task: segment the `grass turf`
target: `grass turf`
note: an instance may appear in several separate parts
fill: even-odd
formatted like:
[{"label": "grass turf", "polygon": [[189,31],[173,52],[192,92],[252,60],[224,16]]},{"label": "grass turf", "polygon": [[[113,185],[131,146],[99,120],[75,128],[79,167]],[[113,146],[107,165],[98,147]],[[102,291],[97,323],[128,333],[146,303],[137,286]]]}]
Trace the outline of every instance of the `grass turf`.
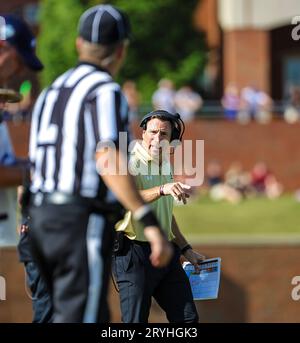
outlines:
[{"label": "grass turf", "polygon": [[223,201],[219,202],[215,202],[206,197],[202,197],[189,203],[184,206],[175,206],[174,214],[181,230],[185,234],[195,235],[210,234],[277,234],[300,233],[300,203],[296,201],[292,195],[285,195],[278,199],[270,200],[262,197],[260,198],[247,199],[236,205]]}]

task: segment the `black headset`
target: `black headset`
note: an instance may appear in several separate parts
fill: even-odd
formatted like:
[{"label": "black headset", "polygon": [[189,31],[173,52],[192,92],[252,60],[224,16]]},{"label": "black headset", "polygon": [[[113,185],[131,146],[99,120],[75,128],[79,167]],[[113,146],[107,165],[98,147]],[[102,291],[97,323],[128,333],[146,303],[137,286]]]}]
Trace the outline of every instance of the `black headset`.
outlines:
[{"label": "black headset", "polygon": [[179,140],[181,141],[185,130],[185,126],[183,121],[178,113],[172,114],[167,111],[163,110],[154,110],[143,117],[140,123],[140,127],[142,127],[145,131],[147,126],[147,122],[153,117],[163,118],[163,119],[167,120],[172,123],[172,128],[171,141],[175,140]]}]

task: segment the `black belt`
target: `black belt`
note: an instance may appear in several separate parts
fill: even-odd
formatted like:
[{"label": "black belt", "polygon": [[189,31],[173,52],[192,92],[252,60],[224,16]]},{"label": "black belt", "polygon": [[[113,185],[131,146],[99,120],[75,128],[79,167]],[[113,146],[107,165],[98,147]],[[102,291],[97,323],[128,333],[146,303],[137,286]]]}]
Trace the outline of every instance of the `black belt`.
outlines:
[{"label": "black belt", "polygon": [[35,194],[31,194],[30,199],[30,201],[31,205],[36,206],[40,206],[44,204],[63,205],[84,205],[88,206],[92,204],[93,198],[88,198],[79,196],[55,191],[57,192],[47,193],[42,193],[40,192]]},{"label": "black belt", "polygon": [[93,212],[105,214],[111,213],[115,213],[115,214],[119,213],[123,210],[122,206],[118,203],[114,203],[110,204],[104,203],[101,200],[94,198],[83,197],[78,195],[69,194],[61,192],[56,191],[51,193],[43,193],[39,192],[35,194],[30,194],[30,205],[37,207],[44,205],[76,205],[83,206],[89,209]]}]

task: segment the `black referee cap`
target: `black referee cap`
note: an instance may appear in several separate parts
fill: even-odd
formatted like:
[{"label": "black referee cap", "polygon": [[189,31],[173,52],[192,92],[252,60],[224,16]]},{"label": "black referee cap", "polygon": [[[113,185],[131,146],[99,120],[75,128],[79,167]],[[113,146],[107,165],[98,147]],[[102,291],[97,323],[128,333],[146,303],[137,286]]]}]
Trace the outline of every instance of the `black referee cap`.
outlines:
[{"label": "black referee cap", "polygon": [[126,14],[120,10],[113,6],[109,5],[99,5],[91,8],[84,12],[81,17],[79,21],[79,34],[83,39],[92,43],[106,45],[118,42],[130,37],[130,25],[129,20]]}]

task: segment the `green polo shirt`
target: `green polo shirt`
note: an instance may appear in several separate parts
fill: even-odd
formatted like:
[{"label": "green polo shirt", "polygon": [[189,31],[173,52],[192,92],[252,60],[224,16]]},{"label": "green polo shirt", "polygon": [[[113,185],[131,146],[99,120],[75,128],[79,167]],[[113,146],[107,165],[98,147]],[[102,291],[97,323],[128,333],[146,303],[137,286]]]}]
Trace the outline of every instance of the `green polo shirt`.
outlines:
[{"label": "green polo shirt", "polygon": [[[174,182],[172,172],[171,166],[169,162],[163,162],[161,166],[159,166],[158,162],[152,158],[140,143],[137,142],[130,156],[129,165],[129,169],[131,173],[135,178],[136,183],[139,190],[149,189],[167,183]],[[167,196],[162,196],[155,201],[149,203],[161,226],[170,241],[174,238],[171,228],[172,224],[173,206],[173,197],[169,195]],[[144,231],[143,226],[132,218],[132,214],[129,210],[126,214],[123,220],[119,221],[116,225],[116,231],[125,231],[127,237],[134,240],[143,241],[148,241],[144,235]]]}]

